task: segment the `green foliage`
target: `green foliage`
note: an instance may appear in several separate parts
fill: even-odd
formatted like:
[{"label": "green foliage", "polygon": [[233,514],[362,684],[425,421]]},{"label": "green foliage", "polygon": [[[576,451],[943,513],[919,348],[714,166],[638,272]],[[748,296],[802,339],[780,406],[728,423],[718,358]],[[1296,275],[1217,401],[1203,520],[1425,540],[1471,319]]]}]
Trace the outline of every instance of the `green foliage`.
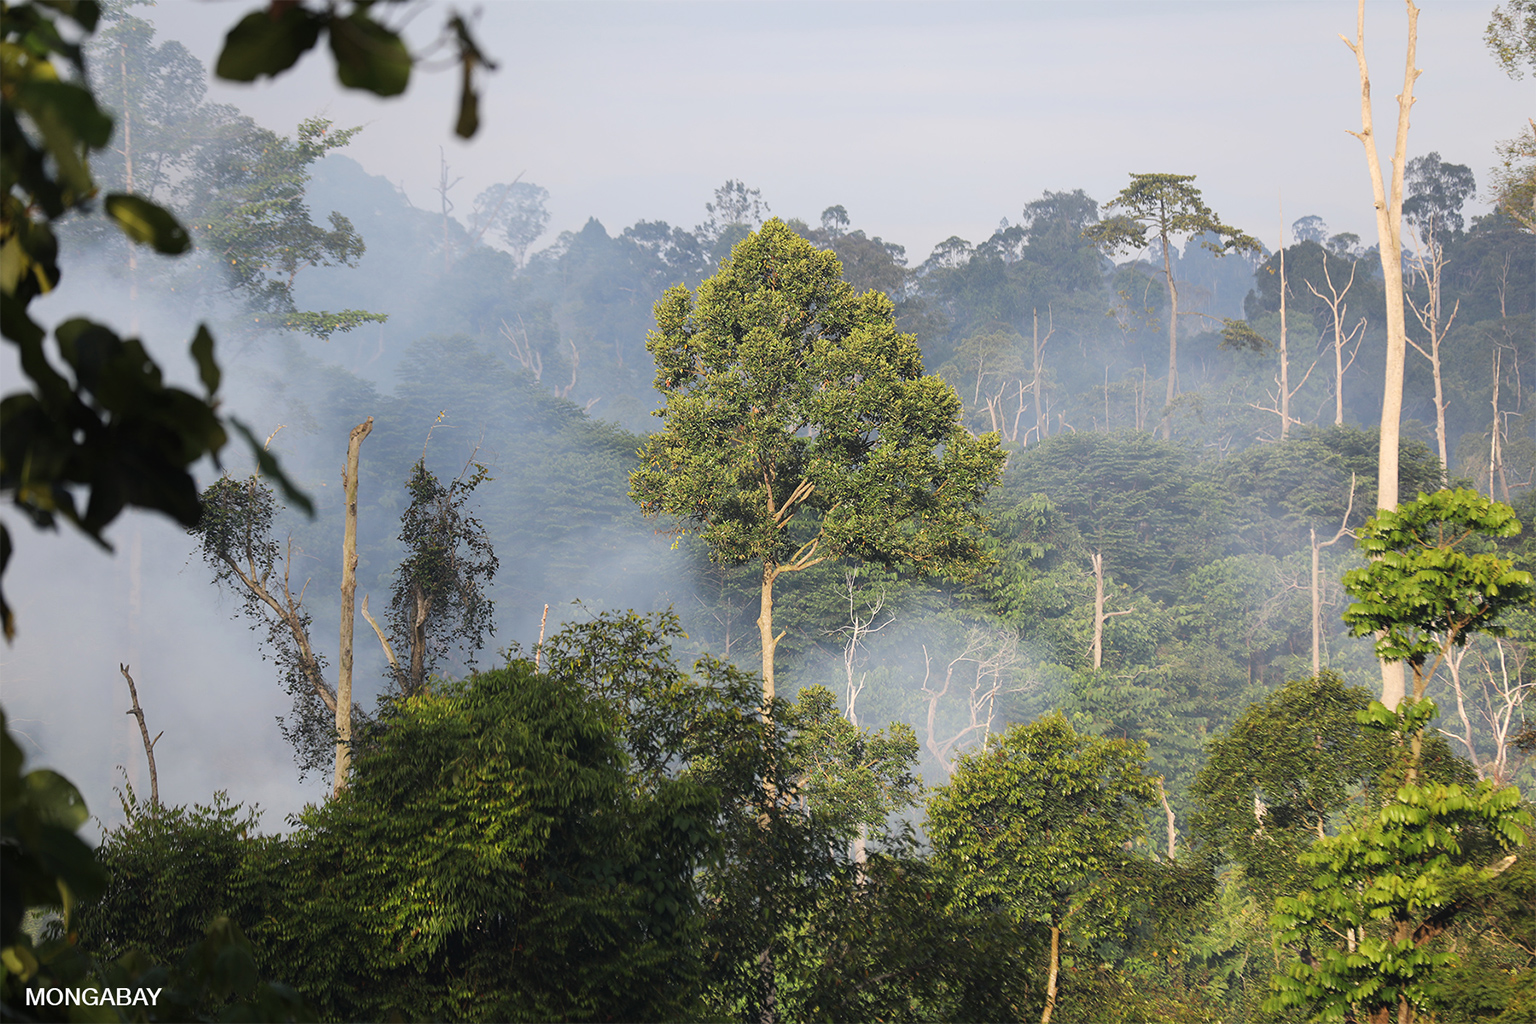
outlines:
[{"label": "green foliage", "polygon": [[843,715],[832,692],[821,685],[801,689],[786,723],[795,733],[790,755],[800,772],[797,788],[815,810],[829,817],[838,831],[883,830],[891,816],[915,806],[919,783],[913,772],[919,749],[914,729],[905,723],[892,723],[889,729],[873,733],[855,726]]},{"label": "green foliage", "polygon": [[200,247],[214,257],[214,270],[222,282],[242,295],[253,325],[301,331],[326,340],[335,332],[347,333],[365,322],[384,322],[388,316],[353,309],[334,313],[297,310],[293,297],[294,281],[301,270],[316,266],[354,267],[367,249],[347,217],[332,211],[328,229],[312,222],[305,196],[311,165],[332,151],[346,146],[361,128],[336,129],[324,118],[310,118],[299,124],[296,139],[286,139],[243,117],[219,120],[200,142],[182,190],[186,214],[193,222]]},{"label": "green foliage", "polygon": [[1309,886],[1292,897],[1278,897],[1272,924],[1278,942],[1294,945],[1300,952],[1273,981],[1275,995],[1268,1008],[1304,1007],[1326,1020],[1343,1020],[1356,1008],[1368,1014],[1423,1006],[1431,1000],[1436,973],[1456,963],[1455,950],[1436,940],[1466,908],[1466,889],[1505,870],[1515,858],[1491,859],[1524,843],[1532,815],[1520,806],[1520,791],[1483,782],[1470,791],[1457,784],[1406,785],[1358,826],[1319,841],[1298,857],[1302,868],[1312,874]]},{"label": "green foliage", "polygon": [[709,842],[708,817],[716,802],[708,790],[677,781],[646,795],[630,795],[620,748],[598,709],[573,684],[535,674],[528,663],[516,663],[442,690],[423,692],[398,703],[388,721],[358,743],[354,782],[343,796],[305,814],[277,864],[252,866],[254,872],[287,879],[281,895],[282,917],[262,938],[277,961],[298,964],[295,981],[330,1015],[383,1019],[393,1012],[415,1019],[652,1019],[684,1013],[696,961],[690,952],[693,869]]},{"label": "green foliage", "polygon": [[995,910],[1015,922],[1050,923],[1085,945],[1123,933],[1135,897],[1121,886],[1132,857],[1127,848],[1145,835],[1141,810],[1156,799],[1156,780],[1144,773],[1145,750],[1132,743],[1078,734],[1063,717],[1056,715],[1028,725],[1014,725],[982,750],[961,759],[949,784],[936,790],[928,803],[927,824],[937,866],[954,874],[957,901],[963,908]]},{"label": "green foliage", "polygon": [[0,942],[5,943],[7,980],[17,969],[12,948],[21,937],[21,922],[26,909],[33,907],[62,907],[66,929],[73,929],[74,906],[81,899],[90,899],[102,890],[106,879],[89,846],[75,834],[89,815],[78,790],[66,778],[51,770],[39,769],[23,774],[24,754],[11,736],[2,711],[0,714],[0,834]]},{"label": "green foliage", "polygon": [[1368,690],[1346,686],[1338,675],[1326,671],[1315,678],[1293,681],[1241,714],[1226,732],[1212,739],[1206,764],[1201,768],[1192,789],[1200,808],[1192,824],[1214,853],[1241,866],[1246,884],[1267,907],[1280,892],[1290,891],[1299,881],[1296,857],[1328,829],[1336,827],[1339,816],[1352,799],[1357,799],[1395,759],[1389,736],[1377,730],[1361,730],[1356,716],[1371,702]]},{"label": "green foliage", "polygon": [[907,847],[873,855],[861,869],[843,868],[817,893],[815,906],[784,948],[778,966],[784,978],[782,997],[794,1020],[835,1022],[869,1020],[942,1021],[1024,1019],[1040,1004],[1040,987],[1032,975],[1041,950],[1038,932],[996,914],[964,912],[955,908],[952,878]]},{"label": "green foliage", "polygon": [[[1409,662],[1415,673],[1414,699],[1420,699],[1440,660],[1451,650],[1463,646],[1474,632],[1502,635],[1498,617],[1507,610],[1533,601],[1532,574],[1514,568],[1494,552],[1482,550],[1488,538],[1518,535],[1521,526],[1510,507],[1467,489],[1444,489],[1393,510],[1382,509],[1357,532],[1357,547],[1373,559],[1367,566],[1345,573],[1345,585],[1354,601],[1343,615],[1353,636],[1379,635],[1375,650],[1384,660]],[[1427,672],[1423,665],[1434,656]]]},{"label": "green foliage", "polygon": [[1275,347],[1273,342],[1259,334],[1246,320],[1223,318],[1221,330],[1221,347],[1225,349],[1243,350],[1260,353],[1265,352]]},{"label": "green foliage", "polygon": [[1485,35],[1485,42],[1500,65],[1512,78],[1522,78],[1527,64],[1536,70],[1536,4],[1529,0],[1508,0],[1492,11]]},{"label": "green foliage", "polygon": [[[718,274],[701,285],[696,296],[683,287],[671,289],[656,307],[657,329],[647,342],[658,367],[656,385],[666,398],[662,431],[649,438],[641,454],[646,466],[632,474],[632,495],[647,514],[676,516],[708,543],[712,558],[732,564],[750,560],[788,566],[798,558],[856,557],[939,575],[968,572],[977,554],[975,535],[983,522],[976,507],[1002,467],[996,437],[973,438],[958,424],[959,399],[938,377],[925,376],[914,340],[897,332],[889,300],[874,292],[859,297],[839,277],[840,263],[774,220],[739,244]],[[789,524],[803,508],[817,515],[813,537],[805,541]]]},{"label": "green foliage", "polygon": [[[181,907],[143,907],[139,879],[121,874],[117,861],[100,859],[76,833],[89,813],[78,791],[66,778],[44,768],[21,774],[24,757],[0,713],[0,941],[0,1017],[6,1020],[301,1021],[316,1019],[288,987],[260,981],[247,939],[228,918]],[[98,990],[122,987],[155,989],[158,998],[154,1007],[34,1008],[25,1002],[27,991],[61,987]],[[105,956],[89,952],[101,928],[100,907],[115,905],[124,912],[126,930],[149,936],[153,946],[203,933],[203,939],[178,948],[175,967],[168,969],[137,949],[121,946]],[[182,847],[175,869],[193,868],[200,878],[220,874],[221,867],[203,866],[201,847]],[[216,809],[199,808],[196,816],[225,826],[234,814],[221,802]],[[130,800],[130,825],[120,832],[159,822]],[[34,928],[23,927],[23,912],[33,916]],[[189,833],[183,837],[194,842],[205,837]],[[182,880],[198,893],[197,883]]]},{"label": "green foliage", "polygon": [[413,466],[406,487],[411,502],[402,514],[399,538],[407,552],[396,570],[390,608],[396,650],[409,651],[409,669],[396,668],[396,685],[403,696],[419,691],[437,664],[456,647],[462,650],[462,663],[473,668],[475,656],[494,627],[494,604],[483,591],[492,582],[499,564],[483,524],[464,508],[477,487],[489,478],[487,467],[473,462],[445,487],[427,468],[424,457]]},{"label": "green foliage", "polygon": [[1203,201],[1200,191],[1191,184],[1195,175],[1155,174],[1133,174],[1129,185],[1105,206],[1105,210],[1122,208],[1125,212],[1091,226],[1084,231],[1084,236],[1108,252],[1135,251],[1147,248],[1150,233],[1166,248],[1171,237],[1177,235],[1203,235],[1201,246],[1216,253],[1260,251],[1262,247],[1257,239],[1223,223]]}]

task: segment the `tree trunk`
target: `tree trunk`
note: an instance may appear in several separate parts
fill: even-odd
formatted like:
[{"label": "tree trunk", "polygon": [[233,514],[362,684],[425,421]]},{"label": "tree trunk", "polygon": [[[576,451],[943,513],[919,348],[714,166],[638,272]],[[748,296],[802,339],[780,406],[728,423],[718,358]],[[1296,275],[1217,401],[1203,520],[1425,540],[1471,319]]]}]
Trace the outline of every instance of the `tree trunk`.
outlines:
[{"label": "tree trunk", "polygon": [[1321,673],[1321,614],[1320,591],[1320,548],[1315,527],[1310,530],[1311,544],[1311,576],[1310,580],[1312,659],[1312,674],[1315,679]]},{"label": "tree trunk", "polygon": [[425,651],[426,643],[425,628],[432,601],[422,591],[419,583],[412,583],[413,605],[410,640],[411,646],[407,695],[418,693],[423,688],[425,680]]},{"label": "tree trunk", "polygon": [[127,683],[130,693],[132,708],[127,713],[136,717],[139,726],[147,760],[150,784],[150,804],[153,811],[158,812],[160,805],[158,794],[157,770],[153,752],[154,747],[163,733],[159,734],[152,740],[149,736],[144,713],[139,703],[134,682],[128,665],[120,663],[120,671]]},{"label": "tree trunk", "polygon": [[1280,439],[1287,440],[1291,419],[1289,411],[1291,394],[1288,372],[1287,287],[1285,268],[1285,256],[1283,227],[1279,255],[1280,293],[1280,332],[1279,345],[1280,367],[1280,381],[1279,410],[1281,421]]},{"label": "tree trunk", "polygon": [[1103,560],[1101,552],[1095,551],[1091,555],[1094,579],[1094,613],[1092,651],[1093,668],[1098,671],[1102,666],[1104,616],[1104,595]]},{"label": "tree trunk", "polygon": [[1054,332],[1053,318],[1044,341],[1040,337],[1038,327],[1038,309],[1033,311],[1033,383],[1032,387],[1036,414],[1036,426],[1037,442],[1046,438],[1048,427],[1043,399],[1043,348]]},{"label": "tree trunk", "polygon": [[[1370,174],[1378,232],[1380,260],[1384,278],[1387,338],[1378,466],[1378,508],[1396,509],[1399,486],[1398,454],[1406,348],[1405,296],[1402,273],[1401,227],[1406,146],[1414,84],[1420,72],[1415,68],[1418,7],[1407,0],[1408,32],[1403,90],[1398,97],[1398,118],[1390,184],[1383,177],[1373,129],[1370,82],[1364,45],[1365,0],[1358,0],[1356,41],[1344,40],[1356,57],[1361,89],[1362,130],[1354,135],[1362,142]],[[1393,709],[1403,700],[1405,689],[1402,663],[1381,661],[1382,703]]]},{"label": "tree trunk", "polygon": [[764,947],[759,956],[759,972],[762,1000],[759,1016],[759,1024],[777,1024],[778,1019],[777,1008],[777,985],[771,944]]},{"label": "tree trunk", "polygon": [[1170,302],[1169,331],[1169,361],[1164,414],[1161,425],[1162,436],[1166,440],[1171,439],[1171,428],[1172,406],[1178,392],[1177,361],[1178,291],[1171,268],[1168,237],[1165,231],[1161,236],[1166,283]]},{"label": "tree trunk", "polygon": [[771,714],[771,706],[775,696],[774,655],[778,638],[773,635],[773,585],[778,572],[778,566],[765,562],[762,575],[760,612],[757,622],[759,628],[762,648],[761,659],[764,699],[763,707],[765,715]]},{"label": "tree trunk", "polygon": [[339,796],[346,787],[350,764],[352,692],[357,554],[357,531],[358,471],[361,444],[371,431],[374,419],[370,416],[350,432],[346,464],[343,476],[345,521],[342,559],[340,641],[335,720],[337,737],[335,763],[334,794]]},{"label": "tree trunk", "polygon": [[1060,957],[1060,942],[1061,928],[1054,922],[1051,926],[1051,936],[1050,959],[1045,1005],[1040,1024],[1049,1024],[1057,1000]]}]

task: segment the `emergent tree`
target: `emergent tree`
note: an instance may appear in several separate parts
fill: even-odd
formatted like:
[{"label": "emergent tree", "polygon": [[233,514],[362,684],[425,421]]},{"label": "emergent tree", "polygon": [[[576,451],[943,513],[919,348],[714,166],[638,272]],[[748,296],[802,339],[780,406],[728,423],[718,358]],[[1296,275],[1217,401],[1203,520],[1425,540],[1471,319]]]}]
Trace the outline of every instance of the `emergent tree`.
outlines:
[{"label": "emergent tree", "polygon": [[737,244],[718,272],[693,293],[682,284],[669,290],[655,308],[657,327],[646,342],[657,363],[656,387],[664,394],[663,429],[650,437],[640,453],[644,467],[631,475],[631,496],[648,515],[676,516],[683,532],[698,532],[717,563],[761,562],[760,630],[765,708],[774,697],[773,587],[777,578],[845,555],[933,575],[963,575],[980,563],[981,500],[1000,474],[1004,457],[995,433],[974,437],[960,424],[961,402],[954,390],[937,376],[925,376],[915,338],[896,329],[892,301],[876,291],[858,295],[841,278],[841,264],[775,218]]},{"label": "emergent tree", "polygon": [[1175,235],[1202,235],[1201,245],[1221,256],[1231,252],[1260,252],[1263,245],[1255,238],[1225,223],[1204,203],[1200,190],[1193,186],[1194,175],[1156,174],[1132,174],[1131,183],[1104,207],[1125,211],[1088,227],[1082,234],[1109,254],[1146,249],[1150,235],[1159,243],[1170,306],[1168,322],[1169,361],[1165,408],[1161,428],[1165,440],[1171,436],[1171,407],[1178,392],[1177,369],[1177,335],[1179,311],[1179,291],[1172,267],[1171,245]]}]

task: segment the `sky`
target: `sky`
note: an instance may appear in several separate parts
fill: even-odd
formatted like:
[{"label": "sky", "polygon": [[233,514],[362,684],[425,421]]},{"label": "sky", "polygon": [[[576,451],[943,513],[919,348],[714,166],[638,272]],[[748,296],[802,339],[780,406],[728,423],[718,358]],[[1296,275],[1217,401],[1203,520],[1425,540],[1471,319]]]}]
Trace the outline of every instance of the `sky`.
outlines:
[{"label": "sky", "polygon": [[[441,161],[446,161],[460,212],[482,188],[521,176],[550,190],[553,236],[597,217],[614,233],[640,219],[697,225],[714,188],[733,177],[759,189],[775,214],[814,221],[827,205],[845,205],[855,227],[906,246],[913,265],[952,234],[978,242],[1045,190],[1081,189],[1105,202],[1136,172],[1192,173],[1219,215],[1275,246],[1283,224],[1310,213],[1373,242],[1371,191],[1360,143],[1359,87],[1354,59],[1337,34],[1354,30],[1350,2],[1210,3],[489,3],[479,9],[475,32],[500,69],[483,77],[482,132],[468,144],[452,136],[458,78],[451,67],[417,76],[405,98],[386,101],[338,89],[328,53],[311,53],[291,75],[247,87],[214,82],[209,95],[286,134],[310,115],[366,127],[346,153],[401,187],[417,206],[436,210]],[[103,822],[114,821],[112,786],[126,776],[143,792],[148,785],[118,663],[131,666],[149,717],[167,801],[205,800],[218,789],[269,808],[268,826],[325,792],[324,779],[299,786],[273,718],[289,707],[230,598],[217,595],[182,531],[159,517],[127,515],[109,532],[117,552],[101,553],[77,536],[48,537],[8,515],[19,549],[4,582],[23,624],[20,639],[0,651],[0,695],[33,764],[54,764],[77,781]],[[1536,110],[1536,85],[1506,78],[1487,53],[1481,36],[1493,3],[1424,2],[1410,154],[1435,151],[1485,177],[1496,141],[1516,134],[1521,116]],[[1390,135],[1403,68],[1404,12],[1400,3],[1368,4],[1367,40],[1382,130]],[[225,31],[255,3],[169,1],[143,12],[211,66]],[[388,11],[392,25],[407,19],[414,47],[428,49],[448,8],[413,2]],[[71,299],[109,318],[113,297],[82,276]],[[191,379],[181,355],[165,357],[168,373]],[[185,339],[183,325],[148,331]]]},{"label": "sky", "polygon": [[[905,246],[914,265],[952,234],[978,243],[1044,191],[1083,188],[1102,203],[1124,187],[1131,172],[1191,173],[1218,214],[1274,246],[1282,228],[1304,214],[1321,215],[1333,230],[1375,237],[1372,196],[1362,145],[1347,132],[1361,128],[1357,64],[1338,34],[1353,34],[1355,5],[1347,2],[799,3],[503,3],[477,6],[476,34],[499,70],[483,77],[483,130],[468,144],[451,135],[458,74],[451,68],[417,75],[404,98],[382,100],[337,89],[328,53],[311,53],[289,76],[248,86],[215,84],[210,97],[238,105],[270,128],[290,133],[301,118],[323,112],[339,124],[368,126],[347,151],[368,170],[401,185],[416,206],[434,209],[444,159],[461,213],[484,187],[521,176],[551,192],[552,229],[541,245],[597,216],[612,233],[643,218],[692,227],[715,188],[732,177],[759,189],[775,214],[815,221],[826,206],[844,204],[855,226]],[[1493,3],[1426,1],[1421,16],[1410,156],[1435,151],[1486,178],[1496,140],[1516,135],[1522,115],[1536,108],[1536,85],[1508,79],[1481,41]],[[1402,3],[1368,3],[1366,37],[1381,130],[1390,142],[1404,66],[1406,19]],[[148,12],[164,37],[177,38],[211,66],[225,31],[251,3],[170,1]],[[392,24],[405,23],[417,52],[429,51],[448,9],[413,3],[387,14]]]}]

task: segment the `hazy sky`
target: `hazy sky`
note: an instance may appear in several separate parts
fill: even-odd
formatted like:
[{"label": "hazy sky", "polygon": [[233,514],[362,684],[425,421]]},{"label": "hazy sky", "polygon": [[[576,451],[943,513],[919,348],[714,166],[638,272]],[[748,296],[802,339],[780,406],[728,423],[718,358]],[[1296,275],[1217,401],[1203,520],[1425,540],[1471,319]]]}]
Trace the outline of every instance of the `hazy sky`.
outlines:
[{"label": "hazy sky", "polygon": [[[732,177],[759,188],[775,213],[813,220],[830,204],[846,205],[855,226],[907,246],[913,264],[952,233],[978,242],[1044,190],[1083,188],[1103,202],[1124,186],[1129,172],[1194,173],[1216,212],[1274,245],[1281,221],[1318,213],[1334,228],[1374,239],[1371,193],[1361,144],[1345,132],[1360,127],[1358,73],[1339,32],[1353,33],[1355,4],[1347,2],[1052,3],[490,3],[479,8],[478,35],[501,69],[485,78],[484,129],[467,145],[451,137],[456,73],[419,74],[403,100],[381,101],[336,89],[328,54],[312,54],[288,77],[250,87],[215,86],[214,98],[236,103],[272,128],[290,132],[301,118],[323,111],[339,123],[369,125],[348,151],[369,170],[402,185],[416,206],[436,209],[440,145],[460,185],[451,194],[464,212],[481,188],[521,174],[552,192],[552,234],[597,217],[613,232],[644,217],[692,227],[715,186]],[[1426,1],[1420,20],[1419,67],[1410,156],[1434,150],[1486,177],[1496,139],[1511,137],[1536,105],[1536,87],[1508,79],[1489,57],[1481,37],[1493,4]],[[1390,139],[1403,69],[1406,18],[1403,3],[1368,4],[1367,41],[1382,132]],[[223,33],[252,3],[173,2],[151,12],[160,27],[211,65]],[[423,49],[433,40],[446,8],[412,4],[388,16],[408,22]]]}]

